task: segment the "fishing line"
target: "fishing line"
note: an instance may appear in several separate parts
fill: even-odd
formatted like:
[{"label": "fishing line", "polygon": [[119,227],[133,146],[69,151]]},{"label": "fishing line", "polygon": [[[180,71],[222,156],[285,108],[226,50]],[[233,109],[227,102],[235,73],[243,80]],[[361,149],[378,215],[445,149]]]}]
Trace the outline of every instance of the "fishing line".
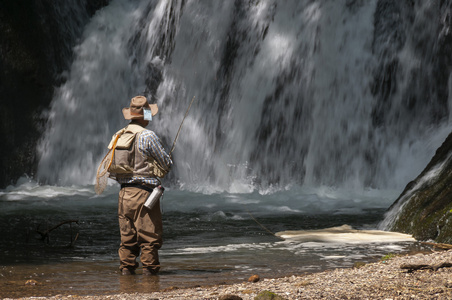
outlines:
[{"label": "fishing line", "polygon": [[171,149],[169,153],[170,156],[173,151],[174,151],[175,145],[180,133],[181,129],[186,118],[193,103],[195,99],[195,96],[194,96],[191,101],[186,112],[185,113],[184,117],[180,125],[177,133],[175,138]]},{"label": "fishing line", "polygon": [[258,221],[257,220],[249,211],[248,209],[247,212],[254,221],[263,229],[268,233],[279,239],[284,240],[283,238],[276,235],[271,231],[268,229],[262,224]]}]

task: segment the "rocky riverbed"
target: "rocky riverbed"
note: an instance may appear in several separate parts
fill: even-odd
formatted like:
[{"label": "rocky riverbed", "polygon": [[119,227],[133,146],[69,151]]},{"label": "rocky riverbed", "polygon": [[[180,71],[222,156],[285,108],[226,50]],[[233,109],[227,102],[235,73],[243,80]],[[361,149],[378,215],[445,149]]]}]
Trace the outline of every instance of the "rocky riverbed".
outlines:
[{"label": "rocky riverbed", "polygon": [[[48,299],[88,299],[92,300],[103,299],[229,299],[254,299],[260,292],[269,291],[282,298],[261,298],[265,299],[452,299],[452,250],[423,254],[389,257],[383,259],[375,263],[356,265],[352,268],[338,269],[318,273],[274,279],[262,278],[256,282],[246,282],[238,284],[183,289],[171,288],[158,292],[144,294],[140,293],[93,296],[79,296],[75,295],[65,296],[60,295],[44,298]],[[39,297],[21,299],[43,299]]]}]

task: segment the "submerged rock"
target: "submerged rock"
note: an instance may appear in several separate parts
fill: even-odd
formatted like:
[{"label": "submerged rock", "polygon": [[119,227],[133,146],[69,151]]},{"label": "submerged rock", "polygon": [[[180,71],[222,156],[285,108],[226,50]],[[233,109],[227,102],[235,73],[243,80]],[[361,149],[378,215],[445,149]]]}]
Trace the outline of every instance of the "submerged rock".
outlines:
[{"label": "submerged rock", "polygon": [[423,171],[416,179],[409,183],[399,197],[389,209],[383,224],[386,229],[411,234],[415,239],[423,241],[428,240],[432,240],[438,243],[443,243],[452,244],[452,136],[452,132],[437,151],[431,161]]},{"label": "submerged rock", "polygon": [[26,285],[32,285],[33,286],[38,284],[39,283],[35,280],[31,279],[29,280],[27,280],[25,284]]}]

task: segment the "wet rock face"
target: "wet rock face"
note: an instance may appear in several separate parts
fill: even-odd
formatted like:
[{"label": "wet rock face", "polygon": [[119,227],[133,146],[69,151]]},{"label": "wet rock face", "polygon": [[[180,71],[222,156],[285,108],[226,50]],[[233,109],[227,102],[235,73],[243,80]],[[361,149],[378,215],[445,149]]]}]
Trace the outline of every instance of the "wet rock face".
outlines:
[{"label": "wet rock face", "polygon": [[452,132],[447,138],[423,172],[413,181],[409,183],[403,192],[389,210],[389,214],[396,214],[394,220],[390,223],[389,230],[412,234],[414,238],[421,241],[430,240],[440,243],[452,244]]},{"label": "wet rock face", "polygon": [[36,167],[36,157],[35,153],[36,143],[41,133],[45,119],[42,113],[49,105],[52,98],[54,86],[59,85],[63,79],[60,75],[70,65],[72,49],[82,32],[83,27],[96,10],[108,4],[109,0],[85,1],[75,1],[72,8],[69,3],[57,4],[49,0],[5,0],[0,2],[0,134],[2,138],[2,146],[0,150],[0,189],[12,183],[24,174],[33,175]]}]

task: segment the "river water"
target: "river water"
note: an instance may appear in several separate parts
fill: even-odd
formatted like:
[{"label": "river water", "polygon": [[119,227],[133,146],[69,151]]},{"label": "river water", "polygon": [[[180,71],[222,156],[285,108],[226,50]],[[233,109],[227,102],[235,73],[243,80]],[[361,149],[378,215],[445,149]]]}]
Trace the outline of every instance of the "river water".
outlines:
[{"label": "river water", "polygon": [[[384,219],[385,211],[396,199],[406,184],[420,173],[451,130],[448,57],[448,39],[449,1],[335,1],[331,0],[253,1],[111,0],[107,6],[97,12],[77,37],[69,69],[61,74],[61,85],[56,87],[52,103],[44,115],[48,120],[37,148],[38,170],[33,179],[26,178],[0,192],[0,226],[3,240],[0,244],[0,296],[63,294],[91,294],[158,290],[169,287],[244,281],[252,274],[273,277],[351,266],[358,261],[374,261],[389,253],[403,253],[422,250],[422,246],[404,236],[369,234],[366,230],[376,230]],[[162,272],[157,278],[121,277],[118,273],[117,251],[119,236],[116,213],[118,186],[112,183],[101,196],[96,196],[93,187],[97,167],[113,134],[127,124],[120,111],[139,93],[159,105],[159,112],[150,125],[169,150],[191,99],[195,99],[173,154],[174,168],[164,181],[166,190],[162,203],[164,222],[164,245],[161,251]],[[84,2],[67,0],[62,11],[77,11]],[[81,26],[62,15],[59,26]],[[283,240],[272,234],[285,231],[298,231]],[[65,221],[69,222],[53,230],[41,241],[41,233]],[[340,234],[327,228],[349,225],[356,231],[342,227]],[[38,285],[25,285],[25,280],[36,280]]]},{"label": "river water", "polygon": [[[406,253],[424,249],[421,245],[404,235],[394,236],[388,234],[369,236],[365,230],[375,230],[387,207],[391,204],[395,192],[367,191],[353,194],[329,188],[317,189],[302,188],[266,194],[256,192],[243,194],[223,193],[209,194],[167,189],[162,200],[164,231],[164,245],[160,252],[162,268],[159,277],[145,278],[139,275],[127,279],[119,275],[117,253],[119,234],[117,219],[117,194],[119,187],[113,184],[99,197],[95,194],[92,186],[59,187],[39,185],[25,177],[17,186],[10,187],[0,192],[0,226],[2,233],[0,268],[0,296],[10,296],[70,294],[76,295],[155,291],[176,286],[182,287],[246,281],[254,273],[264,278],[277,277],[314,272],[340,267],[351,267],[356,262],[369,262],[378,260],[389,253]],[[291,230],[305,235],[303,239],[290,238],[282,239],[272,234]],[[346,225],[358,230],[344,230],[341,235],[324,229]],[[41,233],[65,221],[78,221],[64,224],[48,233],[48,239],[42,239]],[[26,285],[27,280],[35,280],[37,285]]]}]

